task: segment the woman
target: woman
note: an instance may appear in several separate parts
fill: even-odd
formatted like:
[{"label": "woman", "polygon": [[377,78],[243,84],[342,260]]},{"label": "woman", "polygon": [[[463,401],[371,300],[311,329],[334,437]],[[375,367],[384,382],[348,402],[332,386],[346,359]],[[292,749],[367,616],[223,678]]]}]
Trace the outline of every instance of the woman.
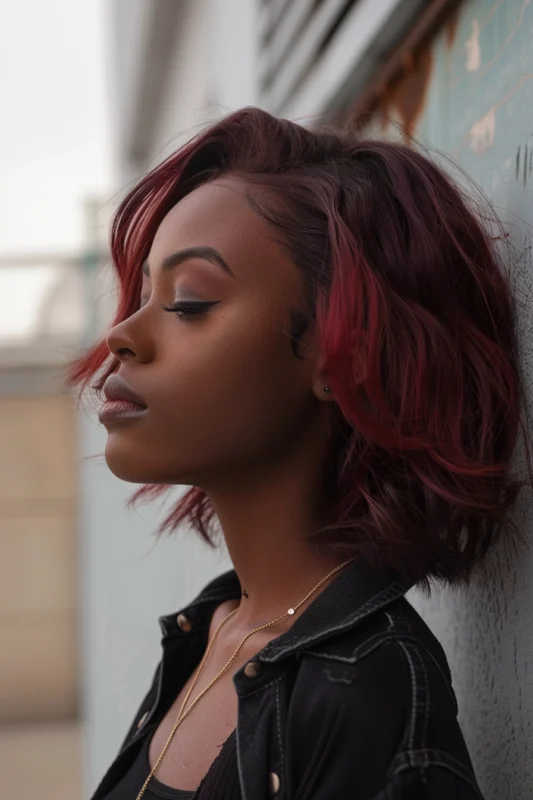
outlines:
[{"label": "woman", "polygon": [[513,301],[490,237],[447,177],[427,159],[404,145],[357,139],[331,130],[312,132],[253,107],[234,112],[202,132],[139,181],[120,205],[112,225],[111,248],[120,288],[117,314],[108,336],[72,367],[71,381],[104,393],[100,417],[107,430],[106,460],[112,472],[123,480],[145,484],[133,499],[153,497],[175,484],[190,486],[160,530],[188,522],[211,544],[221,531],[235,568],[214,580],[185,608],[161,619],[162,653],[153,680],[117,756],[93,796],[94,800],[277,798],[281,800],[483,798],[457,719],[457,705],[445,652],[404,595],[414,585],[428,595],[431,580],[462,586],[505,529],[506,515],[524,481],[512,480],[508,469],[522,419],[523,386],[518,363]]}]

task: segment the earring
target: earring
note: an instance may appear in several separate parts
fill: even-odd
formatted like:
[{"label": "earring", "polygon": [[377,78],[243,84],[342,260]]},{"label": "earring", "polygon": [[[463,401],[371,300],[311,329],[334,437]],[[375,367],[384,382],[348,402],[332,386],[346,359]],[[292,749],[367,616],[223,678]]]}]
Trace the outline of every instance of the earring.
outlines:
[{"label": "earring", "polygon": [[329,393],[331,392],[331,388],[329,386],[325,386],[323,389],[324,393]]}]

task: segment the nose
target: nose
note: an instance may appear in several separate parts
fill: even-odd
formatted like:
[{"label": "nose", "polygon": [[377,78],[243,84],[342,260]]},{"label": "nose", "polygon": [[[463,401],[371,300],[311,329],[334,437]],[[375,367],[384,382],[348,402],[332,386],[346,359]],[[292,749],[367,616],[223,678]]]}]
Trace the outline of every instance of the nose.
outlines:
[{"label": "nose", "polygon": [[154,356],[154,343],[147,329],[146,322],[138,318],[142,311],[137,311],[136,313],[113,326],[107,334],[106,343],[111,353],[121,362],[135,360],[141,363],[146,363],[152,360]]}]

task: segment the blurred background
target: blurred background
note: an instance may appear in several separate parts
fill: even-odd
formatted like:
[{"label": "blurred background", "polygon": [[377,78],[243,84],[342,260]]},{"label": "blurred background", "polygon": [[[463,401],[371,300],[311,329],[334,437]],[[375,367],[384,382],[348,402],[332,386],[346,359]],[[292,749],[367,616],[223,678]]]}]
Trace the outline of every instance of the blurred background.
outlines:
[{"label": "blurred background", "polygon": [[[90,409],[79,408],[63,381],[65,363],[104,331],[113,313],[114,287],[107,249],[110,215],[133,182],[208,122],[243,105],[258,105],[273,113],[311,125],[314,119],[361,123],[379,135],[418,139],[443,159],[448,155],[479,183],[511,231],[517,255],[514,268],[519,297],[531,296],[533,277],[532,203],[533,127],[533,4],[528,0],[114,0],[23,0],[15,4],[2,0],[0,87],[3,117],[0,156],[0,764],[2,796],[24,800],[76,800],[89,798],[114,756],[152,677],[160,652],[159,616],[181,608],[213,576],[230,567],[227,552],[211,552],[188,529],[156,545],[152,536],[167,506],[126,511],[125,502],[137,486],[120,482],[108,470],[102,455],[106,437]],[[452,670],[460,721],[486,799],[533,798],[533,639],[530,553],[518,557],[500,547],[466,594],[440,591],[427,602],[411,591],[409,598],[444,645]],[[519,321],[528,386],[532,376],[533,316],[531,306],[521,301]],[[531,535],[533,514],[523,502],[515,514],[522,529]]]}]

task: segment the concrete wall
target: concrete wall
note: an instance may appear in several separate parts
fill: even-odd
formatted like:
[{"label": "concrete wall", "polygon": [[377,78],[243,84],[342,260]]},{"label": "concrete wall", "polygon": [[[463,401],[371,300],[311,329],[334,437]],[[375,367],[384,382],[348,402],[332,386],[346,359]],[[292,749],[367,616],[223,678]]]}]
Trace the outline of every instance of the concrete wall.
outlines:
[{"label": "concrete wall", "polygon": [[[514,265],[515,289],[521,300],[519,322],[526,379],[530,388],[533,369],[533,200],[532,187],[533,117],[533,5],[528,2],[472,0],[465,2],[433,42],[410,54],[397,81],[382,92],[378,108],[431,149],[450,155],[473,178],[489,197],[511,233],[517,251]],[[503,542],[476,577],[467,593],[437,592],[429,603],[412,592],[409,597],[443,644],[449,659],[459,704],[460,719],[484,796],[489,800],[533,799],[533,761],[532,757],[533,699],[531,676],[533,653],[531,575],[533,571],[533,557],[529,551],[515,551],[510,542]],[[531,492],[525,492],[514,517],[529,540],[533,532]],[[377,124],[377,132],[398,137],[397,129]],[[459,179],[458,171],[447,164],[453,175]],[[530,392],[529,415],[533,412]]]}]

